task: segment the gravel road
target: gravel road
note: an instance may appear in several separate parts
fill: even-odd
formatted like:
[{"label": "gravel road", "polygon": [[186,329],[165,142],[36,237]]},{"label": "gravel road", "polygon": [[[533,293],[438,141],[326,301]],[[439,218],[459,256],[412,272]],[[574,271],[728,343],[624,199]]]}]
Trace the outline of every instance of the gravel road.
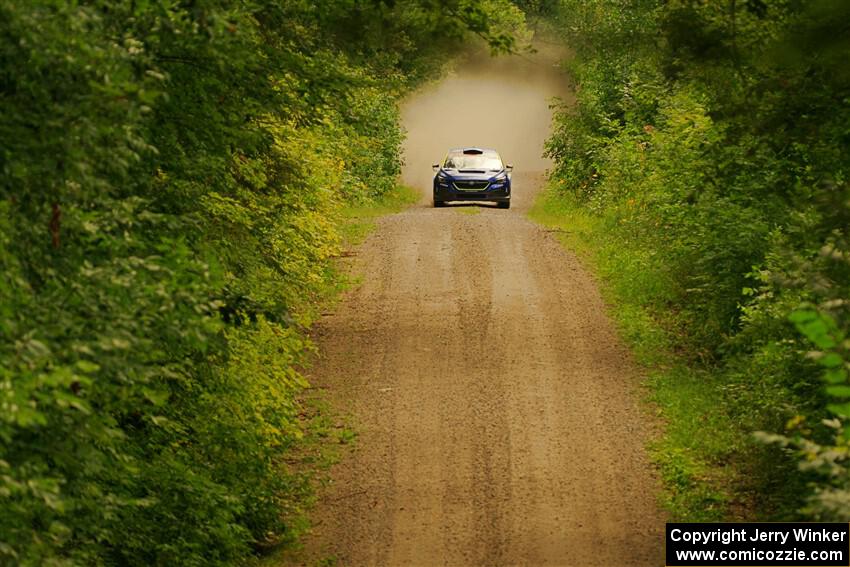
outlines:
[{"label": "gravel road", "polygon": [[[408,135],[405,181],[423,190],[422,204],[387,218],[356,252],[355,268],[363,283],[347,294],[339,308],[320,322],[314,335],[322,353],[310,375],[314,384],[327,390],[336,408],[352,415],[359,434],[354,450],[332,470],[333,483],[323,490],[301,561],[334,560],[340,565],[519,565],[600,566],[663,565],[663,515],[655,504],[659,488],[642,446],[651,431],[640,405],[637,374],[608,317],[596,283],[571,252],[565,251],[551,234],[528,220],[525,213],[544,182],[548,162],[540,157],[550,122],[549,98],[557,94],[569,100],[565,79],[545,52],[533,57],[490,60],[477,56],[459,65],[455,73],[411,98],[403,108]],[[430,209],[430,164],[440,159],[449,146],[494,146],[515,165],[513,209],[507,211],[484,205]]]}]

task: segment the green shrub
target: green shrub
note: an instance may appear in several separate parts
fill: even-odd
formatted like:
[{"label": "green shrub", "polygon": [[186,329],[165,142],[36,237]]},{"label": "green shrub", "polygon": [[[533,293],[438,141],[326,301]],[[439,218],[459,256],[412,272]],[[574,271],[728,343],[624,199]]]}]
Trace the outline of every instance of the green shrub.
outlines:
[{"label": "green shrub", "polygon": [[[848,47],[848,38],[837,31],[850,14],[846,3],[830,0],[801,4],[777,2],[697,3],[683,1],[611,3],[600,0],[591,2],[565,1],[557,12],[565,37],[578,53],[571,64],[577,86],[577,105],[559,110],[547,151],[556,162],[553,185],[599,219],[596,230],[605,232],[602,248],[623,271],[612,275],[620,297],[637,298],[669,336],[672,348],[697,371],[710,374],[718,413],[739,441],[759,430],[782,433],[787,424],[808,423],[800,437],[835,450],[828,428],[819,423],[837,403],[826,401],[841,389],[822,390],[819,367],[808,358],[789,316],[805,304],[833,305],[846,299],[850,280],[845,270],[824,267],[821,251],[845,240],[850,207],[846,189],[849,111],[847,95],[850,78],[839,54]],[[812,466],[796,473],[788,453],[747,442],[737,442],[728,460],[738,471],[736,484],[724,489],[751,510],[750,515],[790,518],[808,514],[845,518],[820,500],[800,512],[803,483],[814,482],[814,495],[826,494],[843,481],[815,476]]]},{"label": "green shrub", "polygon": [[311,348],[304,332],[322,299],[336,286],[331,261],[339,251],[339,207],[379,198],[395,187],[400,161],[399,95],[434,69],[433,61],[473,31],[501,50],[513,46],[513,38],[491,14],[505,6],[497,1],[403,2],[241,2],[0,0],[0,196],[0,562],[24,565],[232,565],[260,547],[296,536],[308,486],[304,472],[290,462],[305,431],[297,396],[306,383],[298,372]]}]

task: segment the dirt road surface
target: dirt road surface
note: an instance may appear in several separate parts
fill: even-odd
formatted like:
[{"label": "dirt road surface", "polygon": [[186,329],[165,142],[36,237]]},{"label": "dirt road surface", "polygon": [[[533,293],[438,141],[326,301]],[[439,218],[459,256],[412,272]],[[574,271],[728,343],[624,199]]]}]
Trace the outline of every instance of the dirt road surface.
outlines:
[{"label": "dirt road surface", "polygon": [[[594,280],[551,234],[527,220],[524,214],[542,184],[548,162],[540,157],[550,121],[549,97],[564,93],[564,77],[543,54],[532,59],[472,60],[459,66],[456,73],[408,101],[403,114],[408,131],[406,180],[423,190],[423,204],[385,219],[357,252],[356,269],[363,283],[348,294],[340,308],[321,322],[315,336],[322,353],[311,375],[314,385],[327,389],[338,408],[351,413],[360,434],[354,450],[332,471],[333,483],[324,490],[314,516],[314,528],[301,561],[360,566],[515,565],[602,566],[663,565],[663,517],[656,505],[657,485],[643,449],[648,430],[641,412],[634,368],[612,329]],[[513,209],[507,211],[483,206],[430,209],[431,163],[439,160],[449,146],[493,145],[515,164]]]}]

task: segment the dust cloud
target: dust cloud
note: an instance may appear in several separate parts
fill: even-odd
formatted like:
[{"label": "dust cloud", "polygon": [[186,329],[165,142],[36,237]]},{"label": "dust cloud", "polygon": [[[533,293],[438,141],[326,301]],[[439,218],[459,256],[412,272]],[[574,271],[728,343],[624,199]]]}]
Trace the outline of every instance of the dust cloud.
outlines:
[{"label": "dust cloud", "polygon": [[550,131],[552,111],[550,106],[556,97],[566,102],[573,101],[566,75],[559,65],[566,53],[542,43],[535,54],[492,57],[486,49],[480,49],[459,61],[452,72],[441,81],[422,89],[405,101],[402,107],[402,119],[408,135],[404,145],[405,164],[402,177],[404,183],[418,189],[425,195],[429,194],[433,177],[432,164],[442,160],[448,148],[472,146],[491,147],[499,151],[506,162],[515,165],[515,171],[523,174],[542,172],[550,167],[551,162],[542,156],[544,142]]}]

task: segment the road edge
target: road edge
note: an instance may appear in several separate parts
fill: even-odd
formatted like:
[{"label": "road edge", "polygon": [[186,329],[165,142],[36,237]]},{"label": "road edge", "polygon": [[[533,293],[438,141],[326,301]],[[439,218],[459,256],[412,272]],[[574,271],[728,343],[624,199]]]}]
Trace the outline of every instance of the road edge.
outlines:
[{"label": "road edge", "polygon": [[[652,436],[645,449],[662,482],[662,491],[658,496],[660,503],[674,521],[715,521],[747,518],[746,510],[736,504],[743,496],[734,488],[743,485],[742,472],[733,466],[717,466],[716,459],[721,458],[719,446],[730,442],[734,435],[732,425],[705,428],[706,416],[712,414],[718,394],[708,371],[688,365],[681,354],[674,352],[662,319],[622,290],[631,274],[613,270],[603,240],[604,226],[586,210],[570,202],[569,198],[557,194],[551,180],[537,196],[527,215],[531,221],[553,233],[562,246],[574,254],[585,268],[597,281],[610,318],[614,322],[616,332],[631,353],[640,377],[641,406],[651,426]],[[713,430],[711,437],[699,433],[696,428]],[[723,416],[712,415],[712,420],[724,420]]]}]

